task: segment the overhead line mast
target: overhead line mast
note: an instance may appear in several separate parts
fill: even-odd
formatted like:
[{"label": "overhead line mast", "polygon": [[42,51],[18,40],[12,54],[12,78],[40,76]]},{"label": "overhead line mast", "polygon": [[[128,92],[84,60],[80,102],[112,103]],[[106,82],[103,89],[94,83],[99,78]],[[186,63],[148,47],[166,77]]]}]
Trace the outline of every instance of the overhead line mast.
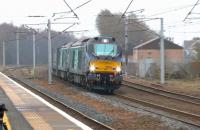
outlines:
[{"label": "overhead line mast", "polygon": [[133,0],[131,0],[131,1],[122,15],[118,23],[120,23],[121,19],[124,18],[125,20],[125,74],[127,77],[127,71],[128,57],[127,51],[128,39],[128,20],[125,15],[131,4],[132,4]]}]

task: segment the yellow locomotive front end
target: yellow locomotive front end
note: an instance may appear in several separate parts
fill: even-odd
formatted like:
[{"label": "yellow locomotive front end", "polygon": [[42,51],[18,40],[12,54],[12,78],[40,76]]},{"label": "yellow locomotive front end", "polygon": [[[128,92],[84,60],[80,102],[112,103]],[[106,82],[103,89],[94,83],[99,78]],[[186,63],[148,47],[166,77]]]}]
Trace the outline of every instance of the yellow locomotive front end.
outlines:
[{"label": "yellow locomotive front end", "polygon": [[94,73],[107,73],[116,74],[121,73],[121,62],[114,61],[104,60],[93,60],[92,62],[91,60],[89,67],[90,65],[90,71]]},{"label": "yellow locomotive front end", "polygon": [[119,85],[121,85],[122,76],[121,75],[121,62],[105,60],[94,60],[90,62],[90,69],[89,67],[90,72],[88,76],[89,76],[90,81],[94,81],[92,82],[97,84],[95,85],[101,85],[101,87],[105,86],[109,87],[119,87]]},{"label": "yellow locomotive front end", "polygon": [[121,84],[122,79],[121,66],[121,62],[105,60],[94,60],[90,62],[89,68],[88,79],[88,83],[89,81],[91,85],[92,84],[95,89],[106,90],[112,91],[119,88]]}]

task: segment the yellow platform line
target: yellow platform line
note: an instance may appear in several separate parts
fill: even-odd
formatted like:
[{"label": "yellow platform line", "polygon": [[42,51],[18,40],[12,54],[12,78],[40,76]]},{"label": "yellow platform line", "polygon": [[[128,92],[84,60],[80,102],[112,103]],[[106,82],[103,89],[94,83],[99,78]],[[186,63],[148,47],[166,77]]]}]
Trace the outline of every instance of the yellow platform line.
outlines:
[{"label": "yellow platform line", "polygon": [[8,130],[12,130],[8,117],[6,113],[4,113],[3,122],[7,124],[6,125],[8,129]]}]

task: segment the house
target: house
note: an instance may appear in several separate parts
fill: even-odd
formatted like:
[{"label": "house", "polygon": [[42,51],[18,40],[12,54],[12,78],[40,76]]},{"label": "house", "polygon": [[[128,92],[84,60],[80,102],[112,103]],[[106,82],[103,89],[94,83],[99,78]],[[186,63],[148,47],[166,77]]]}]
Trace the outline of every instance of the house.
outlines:
[{"label": "house", "polygon": [[[140,76],[141,77],[145,77],[148,73],[148,77],[149,76],[155,75],[155,71],[159,71],[160,65],[160,39],[161,38],[157,37],[139,45],[133,48],[133,57],[134,68],[136,75]],[[183,63],[184,58],[184,54],[183,47],[180,46],[166,39],[164,40],[165,56],[165,66],[169,66],[171,67],[170,69],[171,71],[175,71],[178,69],[178,65]]]},{"label": "house", "polygon": [[196,57],[196,55],[197,53],[195,49],[196,47],[200,46],[200,38],[196,37],[198,38],[194,38],[191,40],[185,40],[184,43],[184,54],[185,64],[191,63],[193,59],[194,60]]},{"label": "house", "polygon": [[200,47],[200,38],[196,37],[198,38],[194,38],[191,40],[184,41],[184,53],[185,63],[187,67],[187,71],[189,72],[189,76],[194,78],[196,77],[200,77],[200,65],[199,56],[200,56],[198,51],[197,51]]}]

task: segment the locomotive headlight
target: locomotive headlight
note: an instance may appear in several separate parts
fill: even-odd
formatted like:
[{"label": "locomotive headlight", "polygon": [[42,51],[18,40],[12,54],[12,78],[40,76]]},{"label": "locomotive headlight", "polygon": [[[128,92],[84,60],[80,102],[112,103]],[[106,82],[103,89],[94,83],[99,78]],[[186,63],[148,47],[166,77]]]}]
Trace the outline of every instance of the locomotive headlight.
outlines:
[{"label": "locomotive headlight", "polygon": [[95,66],[94,65],[90,65],[90,69],[89,67],[90,71],[94,71],[95,70]]},{"label": "locomotive headlight", "polygon": [[116,69],[117,72],[121,72],[121,67],[118,66]]}]

